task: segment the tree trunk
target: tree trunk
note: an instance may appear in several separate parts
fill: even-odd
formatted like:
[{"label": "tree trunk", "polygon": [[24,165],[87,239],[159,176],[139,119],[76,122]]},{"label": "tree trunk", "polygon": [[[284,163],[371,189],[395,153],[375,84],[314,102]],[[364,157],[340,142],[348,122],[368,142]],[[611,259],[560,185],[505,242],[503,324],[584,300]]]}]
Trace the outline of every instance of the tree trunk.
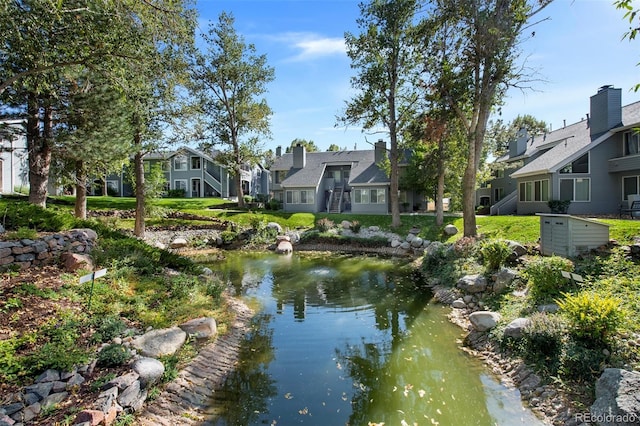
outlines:
[{"label": "tree trunk", "polygon": [[108,188],[107,179],[107,175],[105,174],[102,179],[102,194],[103,196],[107,196],[108,194]]},{"label": "tree trunk", "polygon": [[444,145],[444,138],[441,138],[439,142],[438,159],[438,173],[436,198],[435,202],[436,214],[436,225],[439,226],[443,225],[444,219],[444,211],[443,202],[445,182],[444,151],[443,153]]},{"label": "tree trunk", "polygon": [[140,150],[141,146],[141,136],[137,131],[134,137],[134,142],[139,149],[136,153],[134,157],[135,190],[136,203],[136,207],[134,231],[134,235],[140,238],[144,238],[145,234],[145,182],[143,160],[143,156]]},{"label": "tree trunk", "polygon": [[87,215],[86,202],[87,204],[87,173],[85,165],[81,159],[76,162],[76,182],[75,217],[81,219],[86,219]]},{"label": "tree trunk", "polygon": [[51,106],[47,105],[44,110],[43,131],[40,130],[40,108],[38,96],[34,93],[28,94],[27,107],[28,112],[27,127],[27,138],[29,173],[29,203],[45,208],[46,206],[48,178],[51,160],[51,146],[53,127],[53,112]]},{"label": "tree trunk", "polygon": [[237,188],[238,206],[240,208],[244,208],[245,206],[244,199],[244,195],[242,185],[242,176],[240,168],[237,169],[235,179]]},{"label": "tree trunk", "polygon": [[472,154],[469,154],[463,178],[462,186],[463,198],[463,213],[464,235],[466,237],[473,237],[477,236],[475,209],[475,182],[476,170],[474,165],[475,161],[471,158]]}]

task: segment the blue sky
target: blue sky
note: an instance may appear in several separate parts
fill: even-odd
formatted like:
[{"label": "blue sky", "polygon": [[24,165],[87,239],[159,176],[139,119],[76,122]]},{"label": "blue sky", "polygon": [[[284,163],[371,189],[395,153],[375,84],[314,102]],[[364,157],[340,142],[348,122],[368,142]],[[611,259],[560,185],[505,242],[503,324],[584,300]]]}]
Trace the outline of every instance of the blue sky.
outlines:
[{"label": "blue sky", "polygon": [[[259,54],[266,54],[269,65],[275,68],[276,80],[270,84],[266,100],[274,112],[271,122],[272,140],[264,140],[264,149],[274,149],[279,145],[286,147],[296,138],[313,140],[322,151],[332,144],[349,149],[370,149],[369,143],[385,135],[364,134],[359,127],[335,127],[336,119],[353,92],[349,80],[354,74],[344,48],[344,32],[358,33],[356,20],[359,16],[358,0],[198,0],[197,6],[200,13],[200,30],[206,32],[209,22],[215,22],[222,11],[231,12],[235,18],[235,27],[248,43],[254,43]],[[630,90],[636,83],[640,83],[640,41],[622,40],[622,35],[629,27],[621,11],[615,9],[611,0],[557,0],[542,11],[538,19],[548,18],[531,29],[536,35],[523,43],[521,59],[537,73],[532,90],[523,91],[516,89],[509,91],[500,116],[508,122],[520,114],[530,114],[550,124],[553,129],[581,120],[589,111],[589,99],[600,86],[610,84],[622,89],[623,106],[640,100],[640,94]]]}]

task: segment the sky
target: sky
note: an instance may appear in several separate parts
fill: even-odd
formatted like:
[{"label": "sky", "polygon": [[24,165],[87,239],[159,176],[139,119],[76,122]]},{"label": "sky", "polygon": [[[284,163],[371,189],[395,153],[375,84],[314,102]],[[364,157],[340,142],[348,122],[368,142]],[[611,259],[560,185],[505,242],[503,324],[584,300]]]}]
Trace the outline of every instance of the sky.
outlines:
[{"label": "sky", "polygon": [[[360,34],[357,22],[360,12],[357,0],[198,0],[199,30],[206,33],[211,22],[215,24],[221,12],[230,12],[235,18],[235,28],[245,41],[255,45],[257,53],[266,55],[268,64],[275,69],[275,81],[269,84],[265,97],[274,114],[271,119],[272,140],[263,140],[263,148],[275,150],[277,146],[288,147],[295,138],[311,140],[324,152],[333,143],[344,149],[372,149],[370,144],[381,138],[389,140],[385,135],[365,133],[358,126],[336,126],[336,117],[342,113],[346,103],[354,94],[349,79],[356,75],[345,52],[344,33]],[[500,118],[507,123],[519,115],[529,114],[546,122],[553,129],[579,121],[589,112],[589,99],[603,84],[622,89],[622,105],[640,101],[640,94],[631,90],[640,80],[640,39],[631,41],[621,38],[631,25],[623,19],[623,12],[613,7],[613,0],[556,0],[536,16],[539,22],[529,30],[536,33],[521,45],[520,62],[533,70],[535,77],[528,90],[512,89],[508,92],[501,110],[493,115],[492,119]]]}]

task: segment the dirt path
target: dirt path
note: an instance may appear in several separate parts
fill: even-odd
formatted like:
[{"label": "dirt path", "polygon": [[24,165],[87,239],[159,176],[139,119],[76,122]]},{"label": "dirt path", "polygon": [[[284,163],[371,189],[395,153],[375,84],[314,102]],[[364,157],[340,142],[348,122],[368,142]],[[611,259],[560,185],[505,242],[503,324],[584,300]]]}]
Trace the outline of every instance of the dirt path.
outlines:
[{"label": "dirt path", "polygon": [[157,399],[147,404],[141,413],[136,416],[136,424],[148,426],[155,425],[169,426],[180,425],[206,425],[211,423],[206,421],[209,403],[214,392],[221,387],[228,374],[234,370],[238,359],[239,348],[248,330],[253,313],[244,303],[235,299],[229,299],[229,304],[236,316],[227,333],[202,350],[190,364],[180,372],[177,378],[167,386]]}]

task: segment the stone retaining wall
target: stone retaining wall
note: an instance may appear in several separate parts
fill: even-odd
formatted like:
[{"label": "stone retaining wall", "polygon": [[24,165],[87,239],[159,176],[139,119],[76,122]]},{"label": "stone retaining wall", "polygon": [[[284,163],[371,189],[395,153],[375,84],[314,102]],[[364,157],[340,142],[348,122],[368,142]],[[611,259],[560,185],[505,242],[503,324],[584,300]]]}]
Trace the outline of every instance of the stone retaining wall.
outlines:
[{"label": "stone retaining wall", "polygon": [[46,235],[34,240],[27,239],[8,241],[0,241],[0,267],[9,267],[16,264],[20,269],[24,269],[34,266],[40,266],[54,263],[58,261],[61,254],[66,252],[75,253],[89,253],[94,246],[98,235],[92,229],[74,229],[70,231]]}]

